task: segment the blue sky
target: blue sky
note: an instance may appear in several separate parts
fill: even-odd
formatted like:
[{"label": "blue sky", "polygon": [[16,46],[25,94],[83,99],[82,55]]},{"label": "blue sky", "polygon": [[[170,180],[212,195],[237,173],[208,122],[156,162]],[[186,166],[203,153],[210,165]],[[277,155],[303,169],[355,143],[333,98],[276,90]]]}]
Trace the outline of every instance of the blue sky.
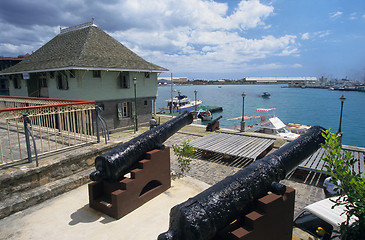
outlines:
[{"label": "blue sky", "polygon": [[110,0],[106,1],[88,0],[14,0],[2,2],[0,10],[0,56],[15,56],[35,51],[58,34],[59,29],[90,21],[94,16],[96,25],[146,60],[167,68],[176,76],[186,76],[190,79],[240,79],[247,76],[309,76],[335,78],[345,78],[363,81],[365,76],[365,1],[361,0],[247,0],[216,1],[194,0]]}]

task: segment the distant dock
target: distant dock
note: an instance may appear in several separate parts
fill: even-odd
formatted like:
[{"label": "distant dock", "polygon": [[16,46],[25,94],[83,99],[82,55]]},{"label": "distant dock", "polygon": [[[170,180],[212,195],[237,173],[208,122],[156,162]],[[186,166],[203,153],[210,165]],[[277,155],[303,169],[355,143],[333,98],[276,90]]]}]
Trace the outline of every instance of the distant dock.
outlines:
[{"label": "distant dock", "polygon": [[[223,111],[223,108],[219,106],[198,106],[197,109],[197,111],[202,110],[200,109],[208,110],[212,113],[219,112]],[[173,113],[171,113],[170,114],[169,109],[163,109],[166,111],[162,114],[170,115],[171,116],[175,116],[179,114],[181,110],[182,111],[187,110],[191,112],[194,112],[195,110],[195,108],[189,108],[187,109],[180,110],[180,109],[176,111],[175,109]],[[161,111],[158,113],[162,113]]]}]

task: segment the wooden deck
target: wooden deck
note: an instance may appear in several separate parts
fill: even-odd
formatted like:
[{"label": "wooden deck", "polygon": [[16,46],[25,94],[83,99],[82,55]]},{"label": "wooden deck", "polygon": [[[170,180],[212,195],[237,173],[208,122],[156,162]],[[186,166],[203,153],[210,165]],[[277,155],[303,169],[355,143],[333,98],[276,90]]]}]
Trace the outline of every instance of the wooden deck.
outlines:
[{"label": "wooden deck", "polygon": [[[325,163],[322,159],[324,156],[325,158],[326,150],[321,148],[314,153],[302,162],[287,178],[289,179],[293,178],[297,180],[303,181],[303,183],[317,185],[322,187],[323,180],[328,176],[322,172],[326,170],[325,166],[324,168]],[[364,175],[364,156],[365,152],[360,150],[343,149],[346,151],[350,152],[357,161],[353,166],[350,166],[351,170],[358,174],[360,174],[363,179]]]},{"label": "wooden deck", "polygon": [[254,161],[259,157],[263,155],[268,149],[272,148],[273,144],[275,140],[272,139],[255,137],[224,133],[213,133],[203,137],[195,140],[190,144],[195,148],[201,150],[219,154],[228,155],[233,157],[237,157]]},{"label": "wooden deck", "polygon": [[[327,169],[324,168],[324,166],[325,162],[321,159],[326,156],[324,155],[326,154],[326,150],[322,148],[320,148],[313,154],[301,163],[298,167],[299,168],[315,172],[320,172]],[[364,176],[364,152],[354,151],[349,150],[349,151],[357,161],[352,167],[351,165],[351,170],[358,174],[360,173],[363,178]]]}]

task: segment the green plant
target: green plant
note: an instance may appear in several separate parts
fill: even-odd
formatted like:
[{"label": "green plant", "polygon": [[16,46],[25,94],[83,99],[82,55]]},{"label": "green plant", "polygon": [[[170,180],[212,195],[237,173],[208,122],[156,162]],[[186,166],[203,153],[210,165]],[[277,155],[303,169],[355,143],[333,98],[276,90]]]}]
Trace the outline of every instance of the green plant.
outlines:
[{"label": "green plant", "polygon": [[328,130],[324,130],[322,134],[325,139],[325,143],[321,147],[327,150],[325,157],[322,158],[325,162],[326,171],[323,172],[333,178],[332,183],[341,190],[341,197],[335,201],[335,206],[341,205],[345,205],[345,213],[347,217],[347,220],[341,224],[340,229],[341,239],[351,240],[360,239],[365,239],[365,180],[361,177],[360,173],[357,173],[351,170],[351,166],[358,164],[350,152],[341,150],[341,143],[338,136]]},{"label": "green plant", "polygon": [[172,145],[173,150],[178,160],[178,167],[181,172],[182,175],[184,175],[190,171],[190,167],[191,159],[195,156],[196,150],[191,144],[190,146],[190,140],[185,140],[187,141],[183,141],[182,144],[180,144]]}]

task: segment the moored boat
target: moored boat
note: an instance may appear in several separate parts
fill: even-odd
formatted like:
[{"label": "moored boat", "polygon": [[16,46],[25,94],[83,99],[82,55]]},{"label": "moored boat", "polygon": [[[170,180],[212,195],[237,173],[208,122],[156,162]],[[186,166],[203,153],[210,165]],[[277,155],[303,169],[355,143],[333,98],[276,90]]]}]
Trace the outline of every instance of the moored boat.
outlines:
[{"label": "moored boat", "polygon": [[190,100],[187,96],[183,95],[181,95],[174,97],[171,101],[171,99],[166,100],[167,102],[167,109],[171,109],[171,106],[173,110],[177,110],[179,111],[184,110],[188,110],[193,108],[196,106],[200,105],[202,102],[201,100],[191,101]]},{"label": "moored boat", "polygon": [[263,92],[261,96],[264,98],[268,98],[272,95],[268,92]]},{"label": "moored boat", "polygon": [[212,120],[212,116],[213,117],[211,112],[210,111],[205,109],[200,109],[202,110],[199,110],[197,114],[198,118],[202,119],[202,121],[208,121]]}]

